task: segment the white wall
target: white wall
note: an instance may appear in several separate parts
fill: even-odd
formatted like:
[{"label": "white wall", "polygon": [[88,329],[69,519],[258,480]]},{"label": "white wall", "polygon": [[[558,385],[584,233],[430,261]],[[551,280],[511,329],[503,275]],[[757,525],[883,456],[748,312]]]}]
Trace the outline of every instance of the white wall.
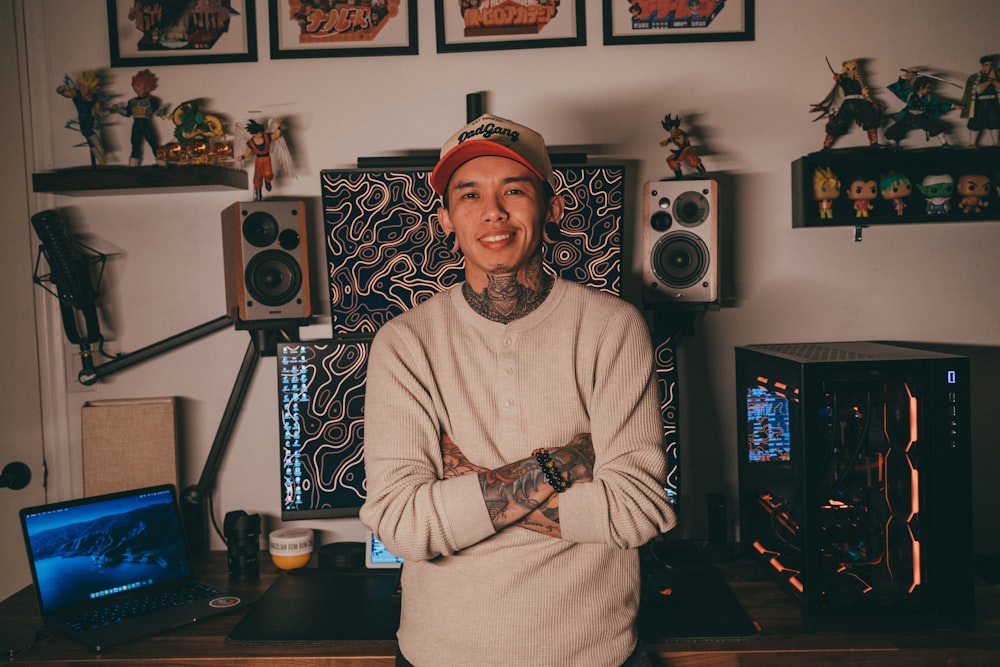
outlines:
[{"label": "white wall", "polygon": [[[160,97],[173,104],[195,97],[208,98],[210,109],[242,122],[257,108],[287,118],[300,162],[297,180],[281,182],[274,195],[306,198],[318,220],[319,170],[353,165],[357,157],[435,148],[465,121],[465,95],[485,91],[488,110],[542,130],[550,146],[584,147],[591,155],[635,161],[637,182],[669,178],[660,120],[668,111],[696,121],[707,168],[730,176],[732,203],[727,307],[705,313],[679,347],[684,535],[704,537],[703,497],[721,490],[736,505],[733,347],[747,343],[878,339],[957,344],[986,353],[1000,345],[1000,268],[995,260],[1000,225],[981,223],[870,228],[856,244],[852,228],[791,229],[790,163],[820,148],[824,131],[808,111],[833,85],[824,59],[867,58],[869,82],[892,110],[900,106],[884,88],[904,66],[929,66],[959,81],[977,68],[980,55],[999,51],[1000,2],[964,0],[943,6],[937,0],[819,3],[779,0],[757,2],[755,42],[603,47],[599,2],[587,0],[587,47],[436,54],[432,2],[420,0],[419,56],[269,60],[265,1],[257,0],[259,63],[156,67]],[[248,193],[232,192],[81,197],[35,195],[36,210],[57,206],[85,231],[96,248],[115,254],[106,282],[114,352],[129,352],[223,314],[225,300],[218,212]],[[183,397],[186,484],[196,482],[248,341],[247,333],[227,330],[104,380],[92,389],[66,382],[64,404],[46,405],[47,448],[55,496],[79,493],[79,411],[87,400],[168,395]],[[73,105],[54,92],[64,74],[109,66],[104,0],[34,0],[25,3],[35,171],[83,165],[88,159],[65,124]],[[258,368],[218,481],[216,515],[238,508],[274,517],[278,511],[277,432],[273,359],[264,359]],[[994,466],[990,386],[982,386],[974,434],[977,469]],[[989,476],[977,474],[977,523],[986,528],[998,494]],[[109,90],[127,97],[134,68],[108,70]],[[323,523],[329,540],[361,535],[356,520]],[[127,162],[128,123],[112,127],[117,164]],[[1000,538],[979,530],[978,550],[1000,551]],[[837,146],[862,146],[865,137],[855,129]],[[627,240],[633,251],[639,218],[632,215]],[[41,327],[42,341],[59,335],[50,321]],[[316,326],[316,338],[327,334],[329,325]],[[909,146],[925,145],[915,132]]]}]

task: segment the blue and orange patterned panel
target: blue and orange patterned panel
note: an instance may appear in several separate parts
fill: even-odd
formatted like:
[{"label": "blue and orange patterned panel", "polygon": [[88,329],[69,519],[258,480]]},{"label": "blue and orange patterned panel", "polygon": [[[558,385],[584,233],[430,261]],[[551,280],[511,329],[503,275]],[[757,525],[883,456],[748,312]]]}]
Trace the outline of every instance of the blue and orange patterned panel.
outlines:
[{"label": "blue and orange patterned panel", "polygon": [[674,338],[653,335],[654,357],[660,393],[664,440],[667,456],[667,477],[666,490],[672,501],[677,502],[680,491],[680,463],[679,456],[677,374],[675,343]]},{"label": "blue and orange patterned panel", "polygon": [[[428,184],[428,170],[398,170],[394,171],[326,170],[320,173],[330,285],[331,312],[334,336],[373,334],[387,320],[461,280],[462,260],[447,248],[436,214],[440,201]],[[622,225],[625,183],[623,166],[556,167],[558,190],[566,199],[566,211],[561,226],[561,239],[545,247],[546,266],[550,273],[620,295]]]}]

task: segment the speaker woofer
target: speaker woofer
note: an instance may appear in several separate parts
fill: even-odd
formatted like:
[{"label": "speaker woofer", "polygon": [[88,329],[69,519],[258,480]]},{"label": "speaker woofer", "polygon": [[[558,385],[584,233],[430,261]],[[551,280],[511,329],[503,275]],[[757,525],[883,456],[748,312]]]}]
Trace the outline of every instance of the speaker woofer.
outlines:
[{"label": "speaker woofer", "polygon": [[682,231],[662,236],[653,247],[650,258],[651,267],[655,275],[665,286],[676,289],[690,287],[696,284],[705,276],[709,266],[710,256],[708,247],[697,235]]},{"label": "speaker woofer", "polygon": [[286,254],[277,250],[268,250],[255,255],[247,264],[244,277],[247,291],[257,302],[269,306],[281,306],[293,299],[302,287],[302,272],[297,262]]}]

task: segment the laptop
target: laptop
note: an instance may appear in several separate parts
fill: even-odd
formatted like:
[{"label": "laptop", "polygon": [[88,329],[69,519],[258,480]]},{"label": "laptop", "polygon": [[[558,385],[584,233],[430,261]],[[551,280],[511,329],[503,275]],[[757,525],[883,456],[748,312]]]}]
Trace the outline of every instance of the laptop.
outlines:
[{"label": "laptop", "polygon": [[22,509],[19,515],[42,620],[49,626],[97,650],[142,638],[246,606],[250,601],[196,580],[173,485],[161,485]]}]

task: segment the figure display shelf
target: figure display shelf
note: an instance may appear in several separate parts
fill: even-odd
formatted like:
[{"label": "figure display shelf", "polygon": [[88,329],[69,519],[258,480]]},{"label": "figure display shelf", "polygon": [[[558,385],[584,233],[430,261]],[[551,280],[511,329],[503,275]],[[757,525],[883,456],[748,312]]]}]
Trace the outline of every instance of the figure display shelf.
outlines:
[{"label": "figure display shelf", "polygon": [[963,148],[955,147],[937,147],[911,150],[885,147],[862,147],[849,149],[821,150],[799,158],[792,163],[792,227],[866,226],[911,223],[945,223],[996,220],[1000,219],[1000,201],[997,196],[996,184],[1000,174],[1000,147]]},{"label": "figure display shelf", "polygon": [[93,168],[87,167],[70,168],[32,174],[33,192],[45,192],[73,196],[160,193],[174,189],[192,192],[199,191],[212,191],[247,188],[249,180],[245,171],[213,165],[169,165],[131,167],[125,166]]},{"label": "figure display shelf", "polygon": [[[123,103],[112,104],[109,96],[102,93],[100,76],[90,69],[74,78],[67,75],[56,93],[73,100],[77,116],[66,123],[67,128],[81,133],[85,140],[78,145],[88,148],[91,165],[32,174],[33,191],[73,195],[97,195],[151,193],[172,189],[191,191],[206,191],[248,187],[249,180],[244,170],[234,168],[233,149],[227,140],[222,117],[205,110],[203,99],[186,100],[170,110],[153,92],[159,87],[158,77],[145,68],[131,78],[132,97]],[[129,166],[109,164],[101,135],[105,116],[118,115],[131,119]],[[165,143],[160,143],[154,120],[169,121],[173,127],[172,137]],[[152,166],[142,166],[147,146],[152,154]]]}]

